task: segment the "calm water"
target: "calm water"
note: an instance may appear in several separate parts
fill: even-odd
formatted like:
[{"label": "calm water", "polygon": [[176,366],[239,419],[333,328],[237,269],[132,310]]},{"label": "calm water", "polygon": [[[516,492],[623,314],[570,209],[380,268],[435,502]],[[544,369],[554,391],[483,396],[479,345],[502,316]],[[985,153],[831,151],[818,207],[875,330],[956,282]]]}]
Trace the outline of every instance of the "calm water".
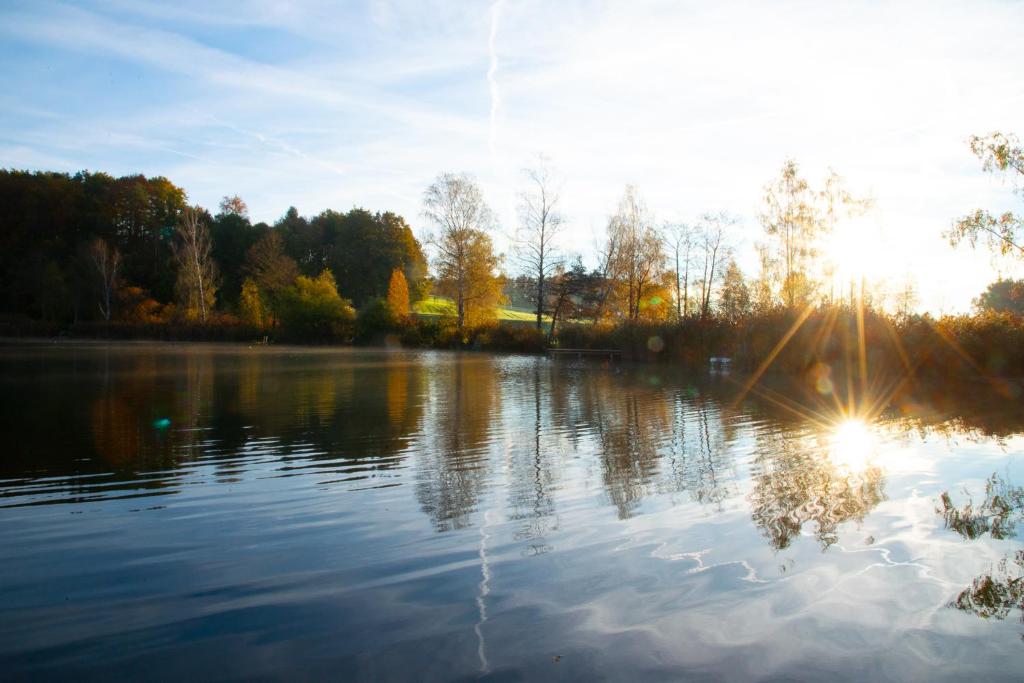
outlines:
[{"label": "calm water", "polygon": [[7,679],[141,677],[152,679],[299,678],[358,680],[731,679],[1016,679],[1024,675],[1024,545],[1017,535],[1024,512],[1024,420],[1021,400],[970,389],[933,393],[904,401],[870,424],[840,423],[819,403],[811,420],[762,398],[733,405],[734,383],[727,379],[693,381],[659,367],[605,367],[510,356],[141,345],[120,347],[3,344],[0,352],[0,677]]}]

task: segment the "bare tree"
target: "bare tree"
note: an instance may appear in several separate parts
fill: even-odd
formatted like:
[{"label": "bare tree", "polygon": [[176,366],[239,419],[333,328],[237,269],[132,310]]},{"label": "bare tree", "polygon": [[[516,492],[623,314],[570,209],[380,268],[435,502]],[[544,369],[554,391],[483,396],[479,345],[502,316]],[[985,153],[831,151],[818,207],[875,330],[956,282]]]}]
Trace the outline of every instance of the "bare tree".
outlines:
[{"label": "bare tree", "polygon": [[199,206],[185,208],[176,229],[176,239],[172,246],[175,259],[178,266],[176,290],[179,299],[191,316],[193,311],[198,311],[201,321],[206,322],[209,312],[214,307],[218,280],[218,269],[212,257],[212,241],[202,216],[203,212]]},{"label": "bare tree", "polygon": [[545,305],[545,291],[548,278],[563,264],[554,241],[563,222],[563,216],[558,212],[559,192],[554,175],[547,158],[541,155],[536,167],[524,170],[527,180],[527,189],[521,193],[519,207],[520,225],[515,237],[515,252],[522,265],[535,281],[536,291],[536,328],[541,329]]},{"label": "bare tree", "polygon": [[723,264],[731,255],[731,246],[728,241],[727,233],[730,228],[738,223],[738,219],[723,212],[716,214],[705,214],[701,219],[699,227],[699,248],[702,254],[701,291],[700,311],[701,317],[705,318],[709,316],[714,283],[721,277]]},{"label": "bare tree", "polygon": [[609,229],[606,236],[604,244],[597,247],[599,262],[596,272],[594,298],[593,321],[598,322],[605,313],[608,302],[616,285],[616,268],[621,246],[620,241],[621,235]]},{"label": "bare tree", "polygon": [[696,231],[691,225],[684,223],[666,223],[663,228],[664,238],[665,243],[674,262],[675,292],[677,320],[681,320],[689,314],[689,272],[692,260],[691,256],[696,242]]},{"label": "bare tree", "polygon": [[464,328],[468,310],[476,306],[485,306],[500,298],[500,290],[496,296],[493,269],[497,263],[488,233],[495,224],[495,219],[476,183],[468,175],[444,173],[440,175],[424,192],[424,214],[439,231],[427,241],[437,249],[436,270],[455,300],[459,330]]},{"label": "bare tree", "polygon": [[117,288],[121,258],[119,251],[115,248],[110,247],[106,241],[101,238],[97,238],[89,246],[89,257],[98,286],[99,292],[99,310],[104,320],[109,321],[112,313],[112,300]]}]

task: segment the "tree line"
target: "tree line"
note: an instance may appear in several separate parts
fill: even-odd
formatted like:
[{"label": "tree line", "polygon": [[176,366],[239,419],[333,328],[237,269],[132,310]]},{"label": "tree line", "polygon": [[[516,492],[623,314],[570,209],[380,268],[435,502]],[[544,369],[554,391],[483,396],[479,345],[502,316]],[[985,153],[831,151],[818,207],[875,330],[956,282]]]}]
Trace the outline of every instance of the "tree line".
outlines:
[{"label": "tree line", "polygon": [[274,225],[250,221],[245,203],[238,197],[225,197],[215,214],[188,203],[185,191],[164,177],[129,176],[116,178],[104,173],[81,172],[76,174],[4,170],[0,172],[0,241],[0,266],[8,276],[0,281],[0,310],[7,318],[16,316],[64,324],[88,321],[139,323],[192,322],[209,325],[243,321],[262,326],[276,318],[291,317],[299,325],[308,317],[301,304],[335,313],[327,318],[346,318],[353,308],[387,296],[392,277],[402,277],[411,297],[421,296],[427,288],[427,259],[405,219],[395,214],[353,209],[345,213],[328,210],[307,219],[291,207]]},{"label": "tree line", "polygon": [[[869,302],[872,295],[863,282],[836,291],[835,267],[821,252],[821,244],[839,222],[866,213],[872,202],[847,190],[840,175],[830,170],[817,186],[804,177],[796,161],[788,160],[764,189],[755,248],[759,271],[748,277],[736,262],[742,236],[740,219],[723,211],[707,211],[691,223],[658,221],[635,186],[626,186],[595,245],[596,262],[588,269],[579,253],[567,247],[561,199],[563,181],[548,159],[542,157],[524,172],[515,229],[508,233],[511,259],[496,252],[494,239],[502,230],[479,185],[467,174],[442,173],[423,191],[422,210],[430,229],[421,245],[402,216],[356,208],[344,213],[332,210],[304,218],[293,206],[274,224],[251,222],[243,199],[226,195],[215,212],[189,204],[185,191],[165,178],[0,170],[0,264],[7,276],[0,280],[0,314],[9,319],[40,320],[59,325],[96,324],[244,326],[288,340],[340,340],[382,332],[411,335],[413,341],[468,343],[475,331],[493,325],[496,307],[510,300],[533,311],[536,343],[554,343],[561,326],[604,326],[713,320],[727,326],[778,311]],[[957,221],[946,236],[952,241],[984,242],[1004,253],[1021,253],[1020,220],[1008,213],[995,217],[980,209]],[[1024,175],[1020,144],[1010,135],[971,138],[971,147],[987,171]],[[452,300],[452,320],[416,323],[412,305],[431,292]],[[980,309],[1012,310],[1023,289],[1012,282],[997,283],[977,301]],[[913,309],[917,292],[907,286],[894,308],[906,317]]]}]

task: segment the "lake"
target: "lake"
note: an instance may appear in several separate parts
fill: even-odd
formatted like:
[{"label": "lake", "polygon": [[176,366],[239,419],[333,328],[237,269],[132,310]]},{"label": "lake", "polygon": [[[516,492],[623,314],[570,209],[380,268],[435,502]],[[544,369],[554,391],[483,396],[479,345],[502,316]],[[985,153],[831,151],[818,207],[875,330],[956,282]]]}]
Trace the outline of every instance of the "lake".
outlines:
[{"label": "lake", "polygon": [[741,398],[736,377],[686,376],[673,368],[454,353],[184,345],[8,344],[0,344],[0,676],[7,680],[60,678],[422,680],[964,680],[1020,680],[1024,666],[1024,545],[1018,535],[1024,515],[1024,413],[1019,396],[984,386],[925,389],[903,397],[866,422],[843,418],[834,395],[804,403],[766,381]]}]

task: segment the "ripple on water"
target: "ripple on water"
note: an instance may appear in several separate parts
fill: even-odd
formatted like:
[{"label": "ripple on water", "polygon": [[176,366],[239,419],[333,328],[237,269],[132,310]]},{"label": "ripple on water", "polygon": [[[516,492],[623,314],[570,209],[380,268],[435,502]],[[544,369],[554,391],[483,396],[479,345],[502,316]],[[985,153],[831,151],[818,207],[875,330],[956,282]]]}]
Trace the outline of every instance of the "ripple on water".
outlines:
[{"label": "ripple on water", "polygon": [[341,677],[351,679],[551,678],[879,679],[1015,677],[1024,651],[1020,585],[1024,571],[1018,528],[1024,516],[1024,414],[985,405],[977,391],[963,393],[970,405],[923,405],[858,425],[797,415],[754,396],[737,405],[729,380],[685,377],[665,368],[566,364],[528,357],[396,352],[139,346],[128,347],[11,345],[0,350],[5,389],[0,414],[9,446],[0,468],[0,664],[12,678],[132,676],[142,669],[177,677]]}]

